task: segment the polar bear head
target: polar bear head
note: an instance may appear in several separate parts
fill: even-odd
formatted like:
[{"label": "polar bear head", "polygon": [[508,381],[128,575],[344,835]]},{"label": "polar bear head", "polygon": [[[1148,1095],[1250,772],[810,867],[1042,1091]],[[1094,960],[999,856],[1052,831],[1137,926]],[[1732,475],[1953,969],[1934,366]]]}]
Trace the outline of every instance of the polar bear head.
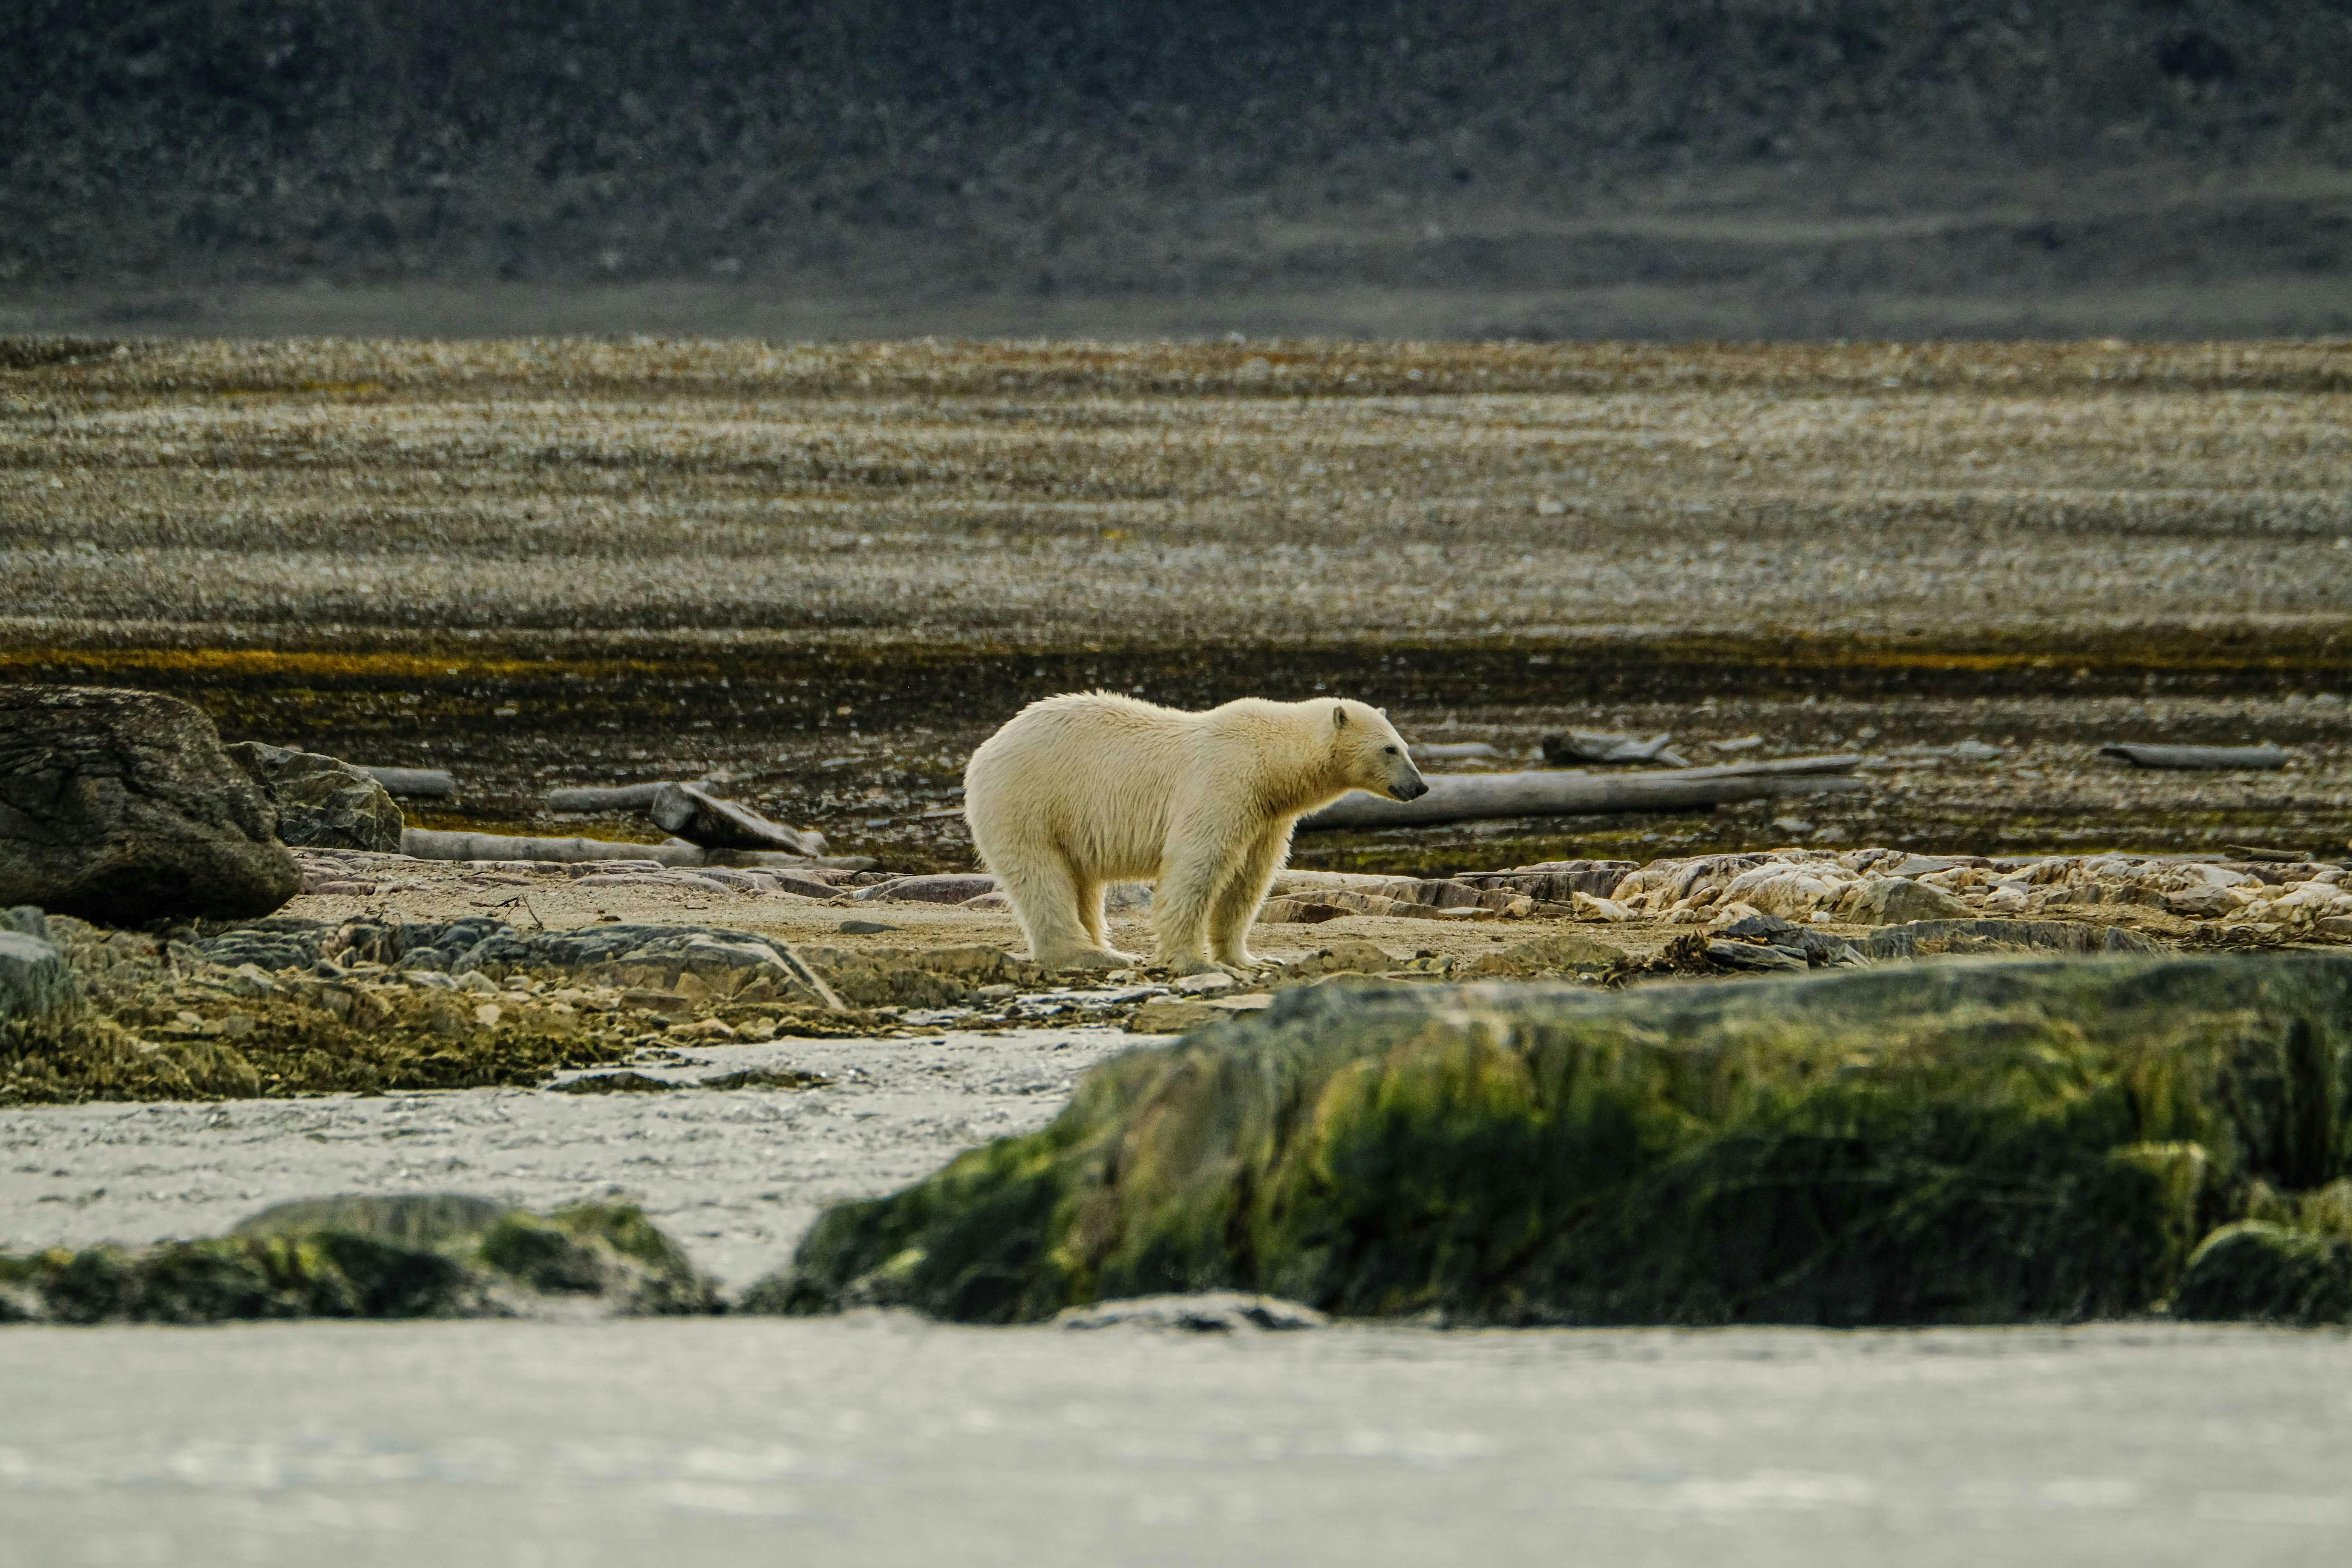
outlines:
[{"label": "polar bear head", "polygon": [[1329,702],[1332,755],[1341,788],[1360,790],[1399,801],[1411,801],[1427,793],[1429,786],[1409,756],[1405,742],[1381,710],[1358,701],[1344,700]]}]

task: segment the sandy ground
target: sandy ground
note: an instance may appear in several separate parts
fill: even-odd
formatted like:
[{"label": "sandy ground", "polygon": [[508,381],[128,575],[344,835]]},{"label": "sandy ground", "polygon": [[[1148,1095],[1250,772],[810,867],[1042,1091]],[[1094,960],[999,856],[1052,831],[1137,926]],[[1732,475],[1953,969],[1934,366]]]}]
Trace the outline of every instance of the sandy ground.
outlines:
[{"label": "sandy ground", "polygon": [[0,1338],[0,1504],[9,1560],[30,1564],[448,1564],[451,1568],[821,1563],[850,1564],[1594,1563],[1970,1568],[1981,1563],[2333,1566],[2351,1522],[2352,1348],[2342,1334],[2122,1325],[2079,1331],[1482,1332],[1359,1328],[1203,1342],[1127,1331],[966,1330],[856,1314],[842,1320],[544,1324],[298,1325],[205,1330],[15,1330]]}]

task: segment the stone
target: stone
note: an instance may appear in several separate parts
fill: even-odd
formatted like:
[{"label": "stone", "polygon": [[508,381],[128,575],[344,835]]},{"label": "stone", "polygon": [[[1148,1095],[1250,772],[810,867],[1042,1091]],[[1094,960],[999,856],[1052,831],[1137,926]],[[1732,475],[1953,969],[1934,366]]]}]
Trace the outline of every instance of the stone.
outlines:
[{"label": "stone", "polygon": [[1455,977],[1465,980],[1579,976],[1595,977],[1605,974],[1625,961],[1628,955],[1621,949],[1574,931],[1561,931],[1528,940],[1481,956],[1456,969]]},{"label": "stone", "polygon": [[1077,1331],[1123,1328],[1200,1333],[1224,1333],[1302,1331],[1327,1326],[1328,1318],[1310,1308],[1265,1296],[1221,1291],[1123,1299],[1066,1310],[1054,1320],[1055,1327]]},{"label": "stone", "polygon": [[1139,1034],[1185,1034],[1229,1016],[1228,1012],[1205,1002],[1169,997],[1150,999],[1139,1005],[1127,1023],[1129,1031]]},{"label": "stone", "polygon": [[746,850],[779,850],[807,857],[822,857],[827,845],[821,834],[799,831],[770,821],[740,803],[720,800],[696,785],[668,783],[657,793],[647,813],[656,826],[702,847]]},{"label": "stone", "polygon": [[841,922],[838,928],[840,933],[856,935],[884,934],[901,931],[901,927],[881,921],[865,919],[851,919]]},{"label": "stone", "polygon": [[73,971],[61,947],[48,941],[46,924],[38,909],[10,910],[0,921],[0,1024],[19,1021],[37,1026],[54,1023],[76,1011],[80,991]]},{"label": "stone", "polygon": [[1284,897],[1267,900],[1257,912],[1254,923],[1273,925],[1288,924],[1318,924],[1346,917],[1354,911],[1309,897]]},{"label": "stone", "polygon": [[1934,955],[1991,955],[2041,952],[2078,956],[2106,954],[2157,954],[2167,951],[2164,945],[2124,928],[2065,921],[1969,919],[1918,921],[1876,931],[1861,943],[1862,955],[1873,961]]},{"label": "stone", "polygon": [[138,925],[165,917],[243,918],[268,914],[297,894],[302,879],[290,852],[275,837],[275,816],[260,790],[224,752],[211,721],[186,701],[148,692],[102,688],[0,687],[0,905],[25,903],[110,925]]},{"label": "stone", "polygon": [[993,876],[945,874],[906,877],[856,890],[847,896],[858,901],[879,900],[958,904],[998,890],[998,881]]},{"label": "stone", "polygon": [[1835,913],[1839,918],[1856,924],[1881,926],[1924,921],[1964,918],[1969,912],[1966,902],[1949,892],[1917,881],[1901,878],[1866,876],[1839,899]]},{"label": "stone", "polygon": [[277,814],[278,837],[289,846],[398,853],[405,816],[390,792],[369,773],[323,754],[248,742],[224,748],[230,758],[258,785]]},{"label": "stone", "polygon": [[788,1269],[754,1293],[772,1309],[804,1312],[893,1304],[961,1321],[1044,1321],[1071,1307],[1181,1288],[1271,1295],[1338,1316],[1432,1319],[1459,1325],[1772,1322],[1835,1325],[2064,1321],[2142,1316],[2173,1295],[2201,1235],[2244,1217],[2259,1192],[2318,1189],[2346,1173],[2336,1111],[2352,1089],[2352,953],[2302,952],[1874,966],[1748,985],[1658,985],[1612,993],[1566,984],[1299,986],[1261,1012],[1099,1065],[1047,1128],[967,1152],[901,1194],[835,1206],[806,1234]]},{"label": "stone", "polygon": [[563,1316],[702,1313],[719,1310],[717,1289],[693,1269],[681,1250],[633,1206],[580,1204],[542,1215],[456,1194],[344,1196],[282,1204],[251,1217],[226,1237],[137,1247],[106,1246],[0,1258],[0,1300],[31,1321],[64,1323],[140,1322],[195,1323],[262,1319]]}]

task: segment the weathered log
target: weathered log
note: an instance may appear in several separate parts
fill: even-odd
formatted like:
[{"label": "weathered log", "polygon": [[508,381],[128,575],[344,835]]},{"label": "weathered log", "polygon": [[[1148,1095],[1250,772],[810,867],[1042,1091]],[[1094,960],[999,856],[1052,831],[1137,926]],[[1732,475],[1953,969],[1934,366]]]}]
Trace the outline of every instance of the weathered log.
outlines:
[{"label": "weathered log", "polygon": [[457,795],[457,784],[453,774],[444,770],[376,767],[361,764],[350,764],[373,778],[393,795],[417,798],[446,798]]},{"label": "weathered log", "polygon": [[770,821],[740,803],[722,801],[696,786],[671,783],[663,786],[647,809],[654,825],[705,847],[779,850],[813,857],[822,855],[826,846],[822,834],[799,831]]},{"label": "weathered log", "polygon": [[1864,782],[1847,775],[1709,768],[1604,777],[1571,771],[1431,776],[1429,793],[1412,802],[1395,802],[1356,792],[1301,820],[1298,826],[1305,831],[1423,826],[1478,819],[1678,810],[1784,795],[1860,792]]},{"label": "weathered log", "polygon": [[2273,770],[2284,767],[2288,753],[2272,742],[2256,747],[2245,748],[2130,743],[2114,743],[2100,748],[2100,757],[2127,762],[2142,769],[2196,770]]},{"label": "weathered log", "polygon": [[408,828],[402,834],[402,853],[418,858],[443,860],[521,860],[568,863],[610,860],[654,861],[666,866],[698,866],[705,863],[704,851],[694,847],[620,843],[578,837],[537,837]]}]

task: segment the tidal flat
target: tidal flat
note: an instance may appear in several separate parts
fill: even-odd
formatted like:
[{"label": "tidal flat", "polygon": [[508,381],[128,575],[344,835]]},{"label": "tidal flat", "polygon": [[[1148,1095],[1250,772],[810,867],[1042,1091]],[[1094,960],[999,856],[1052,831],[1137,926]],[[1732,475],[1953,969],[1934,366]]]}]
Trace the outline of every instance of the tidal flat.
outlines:
[{"label": "tidal flat", "polygon": [[[2352,777],[2342,699],[2352,688],[2352,351],[2336,342],[2210,344],[884,343],[833,345],[634,338],[467,343],[8,339],[0,352],[0,679],[139,684],[197,700],[226,735],[460,773],[463,794],[418,825],[644,835],[627,821],[548,823],[547,786],[720,773],[761,808],[908,870],[968,864],[953,805],[963,755],[1022,702],[1058,690],[1108,686],[1177,705],[1340,690],[1386,706],[1416,740],[1494,740],[1517,756],[1567,726],[1673,731],[1704,762],[1712,743],[1762,735],[1765,755],[1843,748],[1870,753],[1885,785],[1809,826],[1937,852],[2340,847]],[[1473,831],[1308,839],[1298,863],[1388,870],[1790,842],[1770,810],[1484,826]],[[2261,737],[2297,752],[2285,773],[2257,776],[2136,774],[2089,754],[2109,739],[2235,743]],[[1967,738],[2004,748],[1989,765],[1920,755]]]}]

